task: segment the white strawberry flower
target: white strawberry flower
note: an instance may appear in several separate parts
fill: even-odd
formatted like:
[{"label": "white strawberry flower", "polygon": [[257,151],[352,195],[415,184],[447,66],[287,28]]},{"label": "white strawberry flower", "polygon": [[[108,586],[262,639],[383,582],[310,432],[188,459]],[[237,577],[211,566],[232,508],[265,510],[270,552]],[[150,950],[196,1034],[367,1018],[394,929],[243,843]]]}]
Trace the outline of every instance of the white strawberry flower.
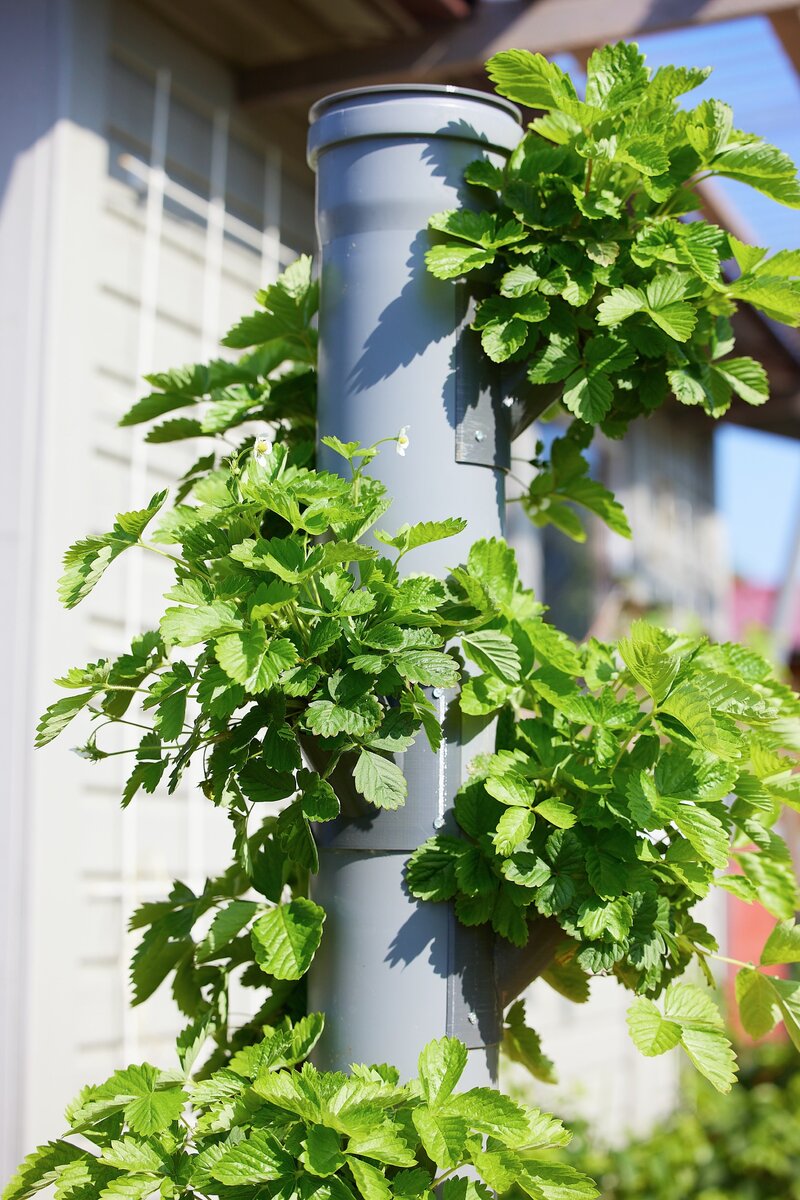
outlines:
[{"label": "white strawberry flower", "polygon": [[396,450],[397,454],[404,457],[410,442],[408,435],[409,426],[402,426],[396,439]]},{"label": "white strawberry flower", "polygon": [[273,449],[273,442],[266,434],[262,434],[255,437],[253,449],[253,457],[255,461],[259,466],[263,466]]}]

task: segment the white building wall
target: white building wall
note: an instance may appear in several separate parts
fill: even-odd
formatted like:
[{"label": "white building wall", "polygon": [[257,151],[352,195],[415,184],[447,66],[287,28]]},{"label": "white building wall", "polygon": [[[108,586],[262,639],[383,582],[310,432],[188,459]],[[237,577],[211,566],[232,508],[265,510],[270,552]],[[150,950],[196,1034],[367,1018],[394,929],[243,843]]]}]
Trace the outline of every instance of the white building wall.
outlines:
[{"label": "white building wall", "polygon": [[59,1130],[63,1106],[84,1082],[99,1080],[123,1062],[151,1059],[169,1064],[179,1019],[167,991],[148,1002],[141,1015],[128,1009],[127,965],[133,941],[125,931],[130,912],[141,900],[162,895],[176,876],[195,884],[226,861],[231,840],[226,820],[184,786],[175,796],[140,797],[124,815],[118,809],[125,757],[93,767],[69,752],[79,736],[69,733],[45,751],[31,750],[36,717],[57,693],[50,680],[71,665],[117,652],[156,618],[169,573],[143,556],[127,555],[80,608],[67,614],[56,603],[56,583],[64,547],[172,482],[202,451],[202,445],[143,447],[141,430],[120,430],[117,419],[145,389],[140,375],[214,354],[218,337],[251,303],[252,294],[309,243],[313,230],[310,179],[292,179],[263,131],[247,126],[233,110],[233,83],[223,67],[188,46],[132,5],[104,0],[34,0],[5,14],[0,52],[0,95],[6,115],[0,134],[0,170],[8,172],[0,202],[1,340],[5,369],[4,406],[8,467],[3,473],[2,547],[9,570],[0,603],[12,666],[0,721],[8,773],[2,799],[0,969],[0,1176],[6,1178],[26,1148]]}]

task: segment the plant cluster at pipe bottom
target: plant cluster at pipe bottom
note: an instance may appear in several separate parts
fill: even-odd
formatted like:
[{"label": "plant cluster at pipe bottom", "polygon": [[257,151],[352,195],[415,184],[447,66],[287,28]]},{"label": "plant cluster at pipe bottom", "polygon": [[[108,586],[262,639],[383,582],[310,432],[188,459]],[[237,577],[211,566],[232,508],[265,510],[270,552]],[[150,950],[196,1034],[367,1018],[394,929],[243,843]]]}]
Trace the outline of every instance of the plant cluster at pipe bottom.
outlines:
[{"label": "plant cluster at pipe bottom", "polygon": [[[485,1087],[455,1091],[467,1061],[466,1046],[452,1037],[430,1042],[420,1053],[418,1079],[403,1085],[391,1066],[353,1066],[350,1075],[319,1072],[304,1060],[322,1030],[323,1018],[314,1013],[292,1026],[287,1023],[235,1055],[226,1068],[200,1080],[191,1077],[191,1060],[200,1045],[186,1038],[180,1046],[180,1070],[164,1071],[145,1064],[120,1070],[99,1086],[85,1088],[67,1110],[67,1134],[35,1150],[22,1164],[4,1192],[4,1200],[22,1200],[53,1184],[56,1200],[145,1200],[148,1196],[230,1200],[391,1200],[433,1200],[434,1192],[445,1200],[490,1200],[493,1190],[506,1192],[513,1182],[533,1200],[591,1200],[598,1193],[591,1180],[573,1167],[544,1158],[542,1153],[565,1145],[571,1137],[558,1120]],[[461,1168],[470,1168],[482,1182],[454,1175]]]}]

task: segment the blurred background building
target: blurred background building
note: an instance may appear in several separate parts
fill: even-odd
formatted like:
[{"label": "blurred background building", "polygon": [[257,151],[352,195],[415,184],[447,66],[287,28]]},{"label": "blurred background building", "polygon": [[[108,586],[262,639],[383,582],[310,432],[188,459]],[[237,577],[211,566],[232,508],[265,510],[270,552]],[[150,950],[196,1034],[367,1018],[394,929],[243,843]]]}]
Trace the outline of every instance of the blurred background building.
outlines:
[{"label": "blurred background building", "polygon": [[[69,753],[69,739],[34,755],[34,721],[52,697],[51,676],[74,664],[119,651],[156,611],[166,576],[130,555],[75,614],[60,611],[54,594],[61,553],[70,542],[169,483],[197,456],[189,447],[144,447],[139,432],[117,429],[117,420],[141,391],[141,374],[214,354],[218,337],[297,253],[313,248],[313,179],[304,162],[307,104],[327,92],[371,83],[432,81],[486,88],[482,64],[492,52],[514,46],[550,53],[579,74],[592,47],[621,37],[639,40],[654,66],[670,61],[718,68],[703,91],[733,102],[738,123],[798,155],[800,148],[800,21],[794,0],[291,0],[6,0],[0,6],[0,334],[7,452],[0,482],[5,583],[0,598],[6,665],[0,722],[5,779],[0,844],[0,1176],[6,1177],[25,1149],[58,1128],[61,1108],[78,1086],[132,1060],[170,1064],[177,1017],[168,993],[131,1012],[127,1008],[128,915],[141,900],[160,896],[175,876],[197,885],[227,857],[228,825],[186,790],[170,798],[142,796],[124,816],[119,810],[120,773],[109,763],[93,769]],[[515,525],[526,570],[563,626],[576,635],[614,633],[635,613],[656,610],[681,625],[694,623],[718,636],[742,635],[753,621],[772,630],[782,655],[800,638],[793,580],[800,549],[800,342],[752,314],[738,323],[741,349],[766,361],[775,394],[765,410],[734,411],[722,430],[676,406],[599,450],[597,469],[620,495],[635,531],[633,545],[594,529],[588,551]],[[623,1018],[627,997],[603,980],[586,1014],[536,986],[528,1014],[561,1069],[562,1089],[547,1102],[592,1112],[608,1135],[649,1124],[674,1103],[675,1059],[641,1060],[629,1045]],[[800,221],[731,185],[704,192],[705,210],[749,240],[775,246],[797,244]],[[718,911],[716,928],[741,926]]]}]

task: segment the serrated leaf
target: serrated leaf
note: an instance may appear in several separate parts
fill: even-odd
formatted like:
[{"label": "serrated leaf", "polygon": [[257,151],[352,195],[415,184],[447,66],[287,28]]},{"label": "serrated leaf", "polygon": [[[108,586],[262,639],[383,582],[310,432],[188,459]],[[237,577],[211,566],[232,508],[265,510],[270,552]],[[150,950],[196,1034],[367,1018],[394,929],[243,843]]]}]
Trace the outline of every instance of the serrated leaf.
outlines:
[{"label": "serrated leaf", "polygon": [[212,1178],[225,1185],[235,1187],[258,1184],[268,1180],[276,1180],[293,1173],[295,1169],[295,1162],[272,1133],[265,1129],[253,1129],[246,1137],[227,1148],[210,1171]]},{"label": "serrated leaf", "polygon": [[548,109],[557,107],[554,90],[564,86],[565,75],[556,64],[549,62],[543,55],[524,50],[512,49],[493,55],[486,64],[486,70],[497,91],[502,95],[534,109]]},{"label": "serrated leaf", "polygon": [[730,852],[730,837],[722,822],[711,812],[698,806],[679,805],[672,819],[674,823],[683,835],[692,845],[701,858],[717,869],[727,868]]},{"label": "serrated leaf", "polygon": [[425,1150],[429,1156],[440,1168],[448,1170],[460,1164],[463,1160],[464,1152],[469,1131],[469,1124],[462,1118],[445,1110],[437,1111],[421,1105],[412,1111],[413,1121]]},{"label": "serrated leaf", "polygon": [[418,1070],[421,1092],[426,1103],[434,1108],[448,1099],[462,1075],[467,1063],[467,1050],[465,1045],[454,1037],[444,1037],[427,1044],[421,1052],[418,1059]]},{"label": "serrated leaf", "polygon": [[198,962],[202,962],[215,956],[220,949],[228,945],[249,923],[259,909],[259,905],[254,902],[241,900],[233,900],[226,906],[218,910],[205,937],[197,946],[195,953]]},{"label": "serrated leaf", "polygon": [[644,997],[637,997],[627,1011],[627,1023],[632,1040],[642,1054],[649,1056],[659,1055],[679,1045],[681,1037],[681,1026],[665,1018],[652,1000]]},{"label": "serrated leaf", "polygon": [[393,761],[369,750],[363,748],[356,763],[353,779],[356,788],[369,802],[379,808],[396,809],[405,803],[407,792],[407,783],[402,772]]},{"label": "serrated leaf", "polygon": [[527,839],[533,830],[535,818],[533,813],[530,809],[516,807],[507,809],[499,818],[496,830],[492,840],[498,855],[507,858]]},{"label": "serrated leaf", "polygon": [[399,550],[403,553],[440,540],[454,536],[466,529],[467,521],[461,518],[449,518],[444,520],[419,522],[413,525],[403,524],[394,536],[378,530],[374,535],[381,542]]},{"label": "serrated leaf", "polygon": [[800,962],[800,925],[792,919],[777,924],[772,931],[763,949],[760,961],[762,965],[780,965]]},{"label": "serrated leaf", "polygon": [[25,1158],[6,1185],[3,1194],[3,1200],[24,1200],[38,1191],[55,1183],[58,1178],[60,1168],[72,1162],[79,1161],[87,1157],[87,1151],[63,1140],[55,1140],[39,1146]]},{"label": "serrated leaf", "polygon": [[340,1136],[334,1129],[314,1124],[308,1128],[302,1151],[299,1157],[308,1172],[315,1176],[326,1177],[333,1174],[347,1162],[340,1149]]},{"label": "serrated leaf", "polygon": [[508,683],[515,683],[519,681],[521,664],[518,650],[511,638],[507,635],[495,630],[485,629],[462,635],[462,645],[467,656],[483,671],[498,677]]},{"label": "serrated leaf", "polygon": [[800,1050],[800,981],[786,980],[772,977],[771,982],[777,996],[781,1012],[788,1035],[796,1049]]},{"label": "serrated leaf", "polygon": [[168,1156],[159,1148],[150,1141],[143,1142],[131,1137],[125,1137],[118,1140],[112,1140],[110,1144],[104,1147],[100,1156],[102,1161],[122,1171],[156,1174],[170,1174],[171,1164]]},{"label": "serrated leaf", "polygon": [[700,157],[702,163],[708,163],[725,147],[732,129],[733,114],[730,106],[718,100],[711,99],[703,101],[691,114],[685,129],[685,136]]},{"label": "serrated leaf", "polygon": [[330,738],[342,733],[346,733],[359,738],[366,736],[380,725],[383,718],[383,709],[373,695],[364,695],[341,705],[329,700],[314,700],[308,707],[305,714],[305,723],[312,732],[324,737]]},{"label": "serrated leaf", "polygon": [[620,288],[614,289],[600,301],[597,311],[597,321],[599,326],[613,326],[625,320],[636,313],[642,311],[646,305],[645,295],[638,289],[627,286]]},{"label": "serrated leaf", "polygon": [[325,911],[310,900],[300,897],[276,907],[258,919],[253,927],[251,934],[256,960],[263,970],[279,979],[299,979],[306,972],[321,940]]},{"label": "serrated leaf", "polygon": [[663,633],[643,620],[633,622],[630,636],[619,640],[619,650],[624,662],[636,679],[658,704],[664,699],[677,675],[681,661],[678,656],[667,652],[668,640]]},{"label": "serrated leaf", "polygon": [[86,707],[95,695],[94,690],[63,697],[48,707],[40,719],[37,726],[35,743],[36,747],[41,747],[52,741],[62,732],[78,713]]},{"label": "serrated leaf", "polygon": [[286,638],[269,639],[263,626],[256,625],[251,628],[225,635],[215,641],[215,652],[220,665],[228,676],[235,682],[241,684],[251,695],[266,691],[277,682],[282,672],[291,668],[297,662],[298,654],[293,644]]},{"label": "serrated leaf", "polygon": [[541,1197],[545,1200],[593,1200],[598,1194],[594,1181],[568,1164],[555,1162],[529,1161],[524,1164],[524,1168],[519,1181],[522,1188],[535,1200]]},{"label": "serrated leaf", "polygon": [[773,1029],[779,1016],[778,999],[770,979],[759,971],[746,967],[738,971],[735,982],[736,998],[743,1028],[753,1039],[760,1039]]},{"label": "serrated leaf", "polygon": [[392,1191],[383,1171],[373,1165],[353,1156],[348,1158],[348,1163],[358,1190],[363,1200],[391,1200]]},{"label": "serrated leaf", "polygon": [[534,1078],[546,1083],[557,1083],[553,1062],[543,1053],[540,1035],[527,1025],[525,1017],[525,1000],[517,1000],[506,1013],[504,1021],[504,1036],[502,1046],[504,1053],[511,1061],[519,1063],[527,1069]]},{"label": "serrated leaf", "polygon": [[447,653],[429,650],[406,649],[396,654],[392,660],[394,666],[403,678],[413,683],[447,688],[456,686],[459,679],[459,668],[454,659]]},{"label": "serrated leaf", "polygon": [[145,529],[165,503],[168,493],[164,490],[154,495],[145,509],[119,514],[111,531],[106,534],[85,538],[75,543],[66,551],[63,561],[65,570],[58,583],[58,595],[63,605],[69,609],[73,608],[91,592],[110,564],[124,551],[137,543]]},{"label": "serrated leaf", "polygon": [[429,248],[425,254],[425,262],[428,269],[433,275],[442,280],[456,279],[473,270],[479,269],[493,262],[497,253],[493,250],[455,243],[447,243]]},{"label": "serrated leaf", "polygon": [[749,357],[726,359],[715,363],[713,368],[730,386],[735,393],[748,404],[757,406],[766,402],[769,397],[769,383],[767,373],[762,365]]},{"label": "serrated leaf", "polygon": [[235,605],[225,601],[217,601],[212,604],[193,607],[180,606],[167,608],[160,622],[160,630],[166,646],[176,645],[188,647],[243,627]]},{"label": "serrated leaf", "polygon": [[563,404],[581,420],[594,425],[601,421],[612,405],[614,393],[613,387],[607,375],[600,371],[588,371],[579,368],[566,381],[562,396]]}]

